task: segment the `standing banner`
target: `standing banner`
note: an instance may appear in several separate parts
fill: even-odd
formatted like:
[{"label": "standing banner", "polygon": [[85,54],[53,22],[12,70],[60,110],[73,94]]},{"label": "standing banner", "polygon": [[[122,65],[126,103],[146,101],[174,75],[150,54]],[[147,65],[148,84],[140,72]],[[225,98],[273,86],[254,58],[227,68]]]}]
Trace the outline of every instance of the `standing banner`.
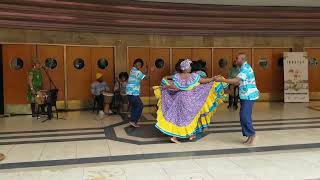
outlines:
[{"label": "standing banner", "polygon": [[307,53],[305,52],[284,52],[284,102],[309,102],[309,93],[308,72],[308,64]]}]

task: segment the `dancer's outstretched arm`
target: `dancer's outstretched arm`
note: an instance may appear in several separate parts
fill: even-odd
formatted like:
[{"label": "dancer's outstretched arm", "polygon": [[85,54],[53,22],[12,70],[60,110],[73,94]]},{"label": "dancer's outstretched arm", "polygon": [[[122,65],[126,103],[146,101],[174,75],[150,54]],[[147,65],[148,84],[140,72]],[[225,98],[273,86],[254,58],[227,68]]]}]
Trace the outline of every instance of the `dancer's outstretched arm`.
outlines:
[{"label": "dancer's outstretched arm", "polygon": [[214,81],[216,79],[213,77],[211,78],[201,78],[199,81],[199,83],[204,84]]},{"label": "dancer's outstretched arm", "polygon": [[224,78],[220,76],[221,77],[217,77],[216,80],[218,82],[224,82],[228,84],[232,84],[238,86],[239,86],[240,82],[240,78],[236,77],[237,78],[228,79],[224,79]]}]

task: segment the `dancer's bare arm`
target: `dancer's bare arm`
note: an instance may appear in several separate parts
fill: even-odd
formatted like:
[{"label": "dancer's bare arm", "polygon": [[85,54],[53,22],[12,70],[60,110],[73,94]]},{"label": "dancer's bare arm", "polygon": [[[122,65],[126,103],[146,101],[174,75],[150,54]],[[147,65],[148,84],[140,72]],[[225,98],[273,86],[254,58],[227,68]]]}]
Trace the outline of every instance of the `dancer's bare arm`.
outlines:
[{"label": "dancer's bare arm", "polygon": [[234,85],[239,86],[240,82],[240,78],[236,77],[236,78],[229,79],[225,79],[222,77],[217,77],[216,80],[218,82],[225,82],[225,83]]},{"label": "dancer's bare arm", "polygon": [[213,81],[216,79],[213,77],[211,78],[201,78],[199,81],[200,84],[205,84]]}]

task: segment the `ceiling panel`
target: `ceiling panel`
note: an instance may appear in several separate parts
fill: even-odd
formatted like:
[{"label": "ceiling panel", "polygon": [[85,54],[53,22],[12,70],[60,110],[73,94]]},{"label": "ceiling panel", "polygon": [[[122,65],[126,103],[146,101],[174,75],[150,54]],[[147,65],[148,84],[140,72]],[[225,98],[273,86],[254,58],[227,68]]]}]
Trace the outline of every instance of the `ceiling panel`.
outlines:
[{"label": "ceiling panel", "polygon": [[296,6],[315,7],[320,7],[320,1],[318,0],[140,0],[142,1],[146,1],[163,2],[182,3],[202,4],[209,4],[228,5],[237,5],[256,6]]}]

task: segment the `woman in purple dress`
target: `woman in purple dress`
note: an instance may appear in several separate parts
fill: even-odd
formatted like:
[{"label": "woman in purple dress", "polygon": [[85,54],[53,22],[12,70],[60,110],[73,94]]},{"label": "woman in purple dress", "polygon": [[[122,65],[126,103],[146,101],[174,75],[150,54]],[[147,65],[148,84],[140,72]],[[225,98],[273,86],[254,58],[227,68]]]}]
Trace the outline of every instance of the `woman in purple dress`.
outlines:
[{"label": "woman in purple dress", "polygon": [[191,73],[191,65],[192,61],[187,59],[180,63],[180,71],[176,74],[172,76],[168,76],[163,79],[161,88],[160,86],[153,87],[155,94],[158,99],[157,122],[156,127],[165,134],[172,136],[170,140],[175,143],[179,143],[178,138],[189,138],[189,140],[193,140],[197,134],[202,132],[204,128],[209,126],[211,118],[219,104],[223,103],[224,95],[224,90],[227,86],[226,84],[214,82],[215,78],[202,78],[196,73]]}]

